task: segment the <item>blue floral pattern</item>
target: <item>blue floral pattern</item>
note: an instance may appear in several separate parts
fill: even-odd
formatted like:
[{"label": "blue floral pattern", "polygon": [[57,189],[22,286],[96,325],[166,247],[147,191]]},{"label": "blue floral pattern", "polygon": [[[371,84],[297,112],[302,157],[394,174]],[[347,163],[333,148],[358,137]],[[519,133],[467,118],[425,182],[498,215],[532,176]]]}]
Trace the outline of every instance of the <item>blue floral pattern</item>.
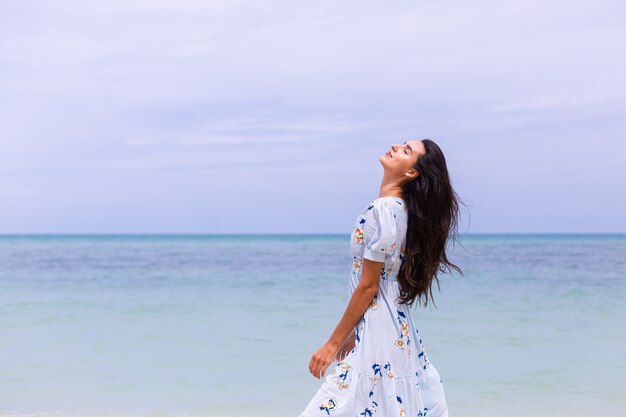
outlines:
[{"label": "blue floral pattern", "polygon": [[364,259],[382,263],[380,274],[379,289],[355,328],[356,342],[354,349],[338,363],[328,369],[322,385],[299,417],[327,416],[346,417],[371,417],[375,414],[384,417],[398,416],[425,417],[449,417],[442,381],[436,368],[428,359],[423,341],[414,323],[408,306],[396,302],[399,292],[397,275],[405,253],[405,243],[408,214],[403,199],[389,196],[374,199],[355,219],[350,238],[351,270],[349,276],[349,295],[353,293],[361,277]]}]

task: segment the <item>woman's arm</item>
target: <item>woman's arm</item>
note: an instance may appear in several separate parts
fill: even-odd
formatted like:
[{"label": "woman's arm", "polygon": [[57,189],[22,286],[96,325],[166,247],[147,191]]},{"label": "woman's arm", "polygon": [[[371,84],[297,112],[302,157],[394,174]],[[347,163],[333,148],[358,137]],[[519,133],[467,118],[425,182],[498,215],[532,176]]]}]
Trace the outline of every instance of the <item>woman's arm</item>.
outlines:
[{"label": "woman's arm", "polygon": [[361,278],[353,293],[346,309],[340,321],[326,343],[313,354],[309,364],[309,369],[312,375],[318,379],[322,377],[327,368],[333,361],[341,345],[347,337],[356,326],[379,289],[379,281],[384,262],[378,262],[367,259],[363,259]]},{"label": "woman's arm", "polygon": [[346,338],[339,348],[337,353],[333,361],[340,362],[354,349],[356,340],[356,335],[355,328],[353,328],[350,333]]}]

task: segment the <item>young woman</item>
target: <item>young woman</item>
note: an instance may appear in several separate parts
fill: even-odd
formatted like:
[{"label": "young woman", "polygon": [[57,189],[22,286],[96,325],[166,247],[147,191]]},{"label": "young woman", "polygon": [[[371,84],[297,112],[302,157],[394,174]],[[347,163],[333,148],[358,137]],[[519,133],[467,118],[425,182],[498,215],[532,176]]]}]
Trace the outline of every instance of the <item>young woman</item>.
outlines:
[{"label": "young woman", "polygon": [[436,368],[428,359],[421,336],[412,319],[409,309],[416,300],[426,306],[432,295],[433,278],[439,283],[437,274],[453,268],[462,274],[459,267],[448,261],[445,250],[448,237],[456,237],[459,198],[451,185],[444,156],[438,145],[428,139],[393,145],[379,160],[384,169],[379,197],[371,202],[356,218],[351,235],[350,249],[353,257],[350,286],[350,301],[342,318],[326,343],[313,353],[308,369],[317,378],[322,378],[332,361],[338,361],[300,417],[337,416],[356,416],[371,417],[375,413],[381,417],[409,416],[448,417],[448,411],[442,381]]}]

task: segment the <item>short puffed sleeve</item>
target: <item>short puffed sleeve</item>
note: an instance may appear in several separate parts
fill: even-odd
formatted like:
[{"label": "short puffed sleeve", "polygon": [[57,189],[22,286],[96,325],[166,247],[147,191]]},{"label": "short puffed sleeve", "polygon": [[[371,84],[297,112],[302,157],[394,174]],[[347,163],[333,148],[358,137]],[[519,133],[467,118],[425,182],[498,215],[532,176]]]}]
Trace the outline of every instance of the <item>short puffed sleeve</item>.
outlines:
[{"label": "short puffed sleeve", "polygon": [[369,206],[365,217],[366,221],[364,227],[364,247],[363,258],[379,262],[384,262],[386,255],[390,254],[394,251],[396,246],[397,231],[396,220],[393,211],[386,200],[377,199]]}]

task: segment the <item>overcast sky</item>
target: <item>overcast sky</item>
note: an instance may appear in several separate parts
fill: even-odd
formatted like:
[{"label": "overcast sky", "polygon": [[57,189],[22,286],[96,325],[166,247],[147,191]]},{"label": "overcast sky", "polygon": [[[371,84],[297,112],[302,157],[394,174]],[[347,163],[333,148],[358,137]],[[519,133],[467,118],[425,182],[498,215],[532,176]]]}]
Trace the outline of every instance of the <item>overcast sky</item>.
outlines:
[{"label": "overcast sky", "polygon": [[382,169],[378,159],[392,144],[427,137],[438,143],[446,156],[455,189],[469,208],[462,213],[461,232],[626,232],[626,3],[620,0],[554,1],[311,1],[169,0],[47,1],[25,0],[0,4],[0,233],[349,233],[357,213],[378,196]]}]

